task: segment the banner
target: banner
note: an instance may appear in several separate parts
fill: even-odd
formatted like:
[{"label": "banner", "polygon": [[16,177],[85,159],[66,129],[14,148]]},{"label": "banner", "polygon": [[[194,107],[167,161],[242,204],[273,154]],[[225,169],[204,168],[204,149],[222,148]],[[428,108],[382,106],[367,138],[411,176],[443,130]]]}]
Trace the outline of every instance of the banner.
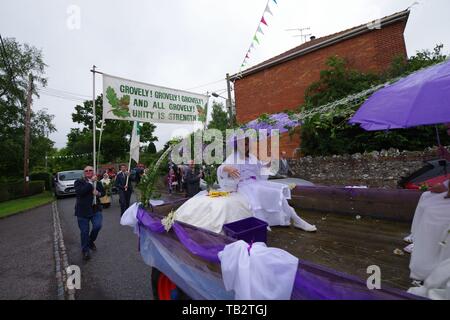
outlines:
[{"label": "banner", "polygon": [[208,97],[204,95],[152,85],[103,74],[103,118],[108,119],[160,123],[165,123],[188,124],[196,122],[205,122],[207,109]]}]

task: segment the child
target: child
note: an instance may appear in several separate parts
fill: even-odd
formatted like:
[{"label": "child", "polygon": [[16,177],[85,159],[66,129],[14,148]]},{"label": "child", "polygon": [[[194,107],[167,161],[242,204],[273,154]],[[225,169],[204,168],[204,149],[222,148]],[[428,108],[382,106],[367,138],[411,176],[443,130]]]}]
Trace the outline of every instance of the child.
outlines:
[{"label": "child", "polygon": [[176,185],[176,176],[173,168],[170,168],[169,171],[168,178],[167,176],[168,182],[169,193],[171,194],[173,190],[173,185]]}]

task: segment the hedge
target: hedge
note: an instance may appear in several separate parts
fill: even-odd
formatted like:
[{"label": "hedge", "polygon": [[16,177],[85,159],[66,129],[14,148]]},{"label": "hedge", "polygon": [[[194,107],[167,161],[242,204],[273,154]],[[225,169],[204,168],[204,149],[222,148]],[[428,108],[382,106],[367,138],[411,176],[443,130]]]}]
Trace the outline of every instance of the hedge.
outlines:
[{"label": "hedge", "polygon": [[48,191],[52,190],[52,180],[53,178],[51,174],[47,172],[42,172],[32,172],[30,175],[30,181],[44,181],[45,183],[45,189]]},{"label": "hedge", "polygon": [[33,195],[42,193],[45,189],[45,181],[29,181],[29,193],[24,195],[24,182],[4,183],[0,184],[0,202],[2,202],[19,198]]}]

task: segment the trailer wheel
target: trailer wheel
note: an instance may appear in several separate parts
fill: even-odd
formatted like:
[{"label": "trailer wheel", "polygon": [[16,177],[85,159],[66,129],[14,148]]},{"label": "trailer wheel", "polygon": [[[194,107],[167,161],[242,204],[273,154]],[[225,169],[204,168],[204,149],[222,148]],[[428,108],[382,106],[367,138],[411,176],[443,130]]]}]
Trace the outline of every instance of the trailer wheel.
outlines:
[{"label": "trailer wheel", "polygon": [[166,275],[155,268],[152,268],[152,273],[151,275],[153,296],[155,300],[188,300],[189,298],[181,289],[176,286],[176,284],[171,281]]}]

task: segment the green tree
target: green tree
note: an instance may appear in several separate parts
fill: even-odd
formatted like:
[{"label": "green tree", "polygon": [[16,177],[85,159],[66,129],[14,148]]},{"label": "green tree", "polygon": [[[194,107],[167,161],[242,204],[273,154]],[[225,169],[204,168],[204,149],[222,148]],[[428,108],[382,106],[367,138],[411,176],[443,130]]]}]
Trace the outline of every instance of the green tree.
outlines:
[{"label": "green tree", "polygon": [[157,152],[156,146],[155,146],[154,142],[150,142],[148,146],[146,147],[145,151],[149,153],[150,154],[156,154]]},{"label": "green tree", "polygon": [[225,131],[228,127],[229,122],[229,118],[228,114],[225,110],[224,104],[220,103],[214,102],[212,106],[212,119],[208,124],[208,129],[217,129],[223,131]]},{"label": "green tree", "polygon": [[393,62],[389,71],[385,74],[385,78],[395,78],[407,75],[423,68],[445,61],[448,57],[442,52],[445,45],[441,44],[437,44],[432,51],[426,50],[417,51],[415,55],[406,60],[403,56],[399,56],[395,58]]},{"label": "green tree", "polygon": [[[47,84],[47,80],[44,76],[46,66],[43,60],[42,52],[34,47],[27,44],[21,44],[13,38],[5,38],[0,47],[0,148],[3,157],[0,157],[0,175],[9,179],[21,177],[23,172],[24,121],[25,117],[26,95],[28,87],[28,75],[32,73],[34,81],[33,97],[39,97],[38,88]],[[52,123],[54,117],[48,114],[46,110],[31,113],[30,152],[30,170],[35,166],[44,165],[45,161],[45,154],[51,152],[53,148],[53,143],[47,136],[56,130]]]},{"label": "green tree", "polygon": [[379,82],[380,77],[374,74],[368,73],[363,73],[348,67],[346,60],[337,56],[332,56],[326,61],[327,69],[320,71],[320,80],[310,85],[305,92],[305,104],[301,107],[308,109],[323,105],[333,101],[335,101],[354,93],[360,92],[370,87]]}]

